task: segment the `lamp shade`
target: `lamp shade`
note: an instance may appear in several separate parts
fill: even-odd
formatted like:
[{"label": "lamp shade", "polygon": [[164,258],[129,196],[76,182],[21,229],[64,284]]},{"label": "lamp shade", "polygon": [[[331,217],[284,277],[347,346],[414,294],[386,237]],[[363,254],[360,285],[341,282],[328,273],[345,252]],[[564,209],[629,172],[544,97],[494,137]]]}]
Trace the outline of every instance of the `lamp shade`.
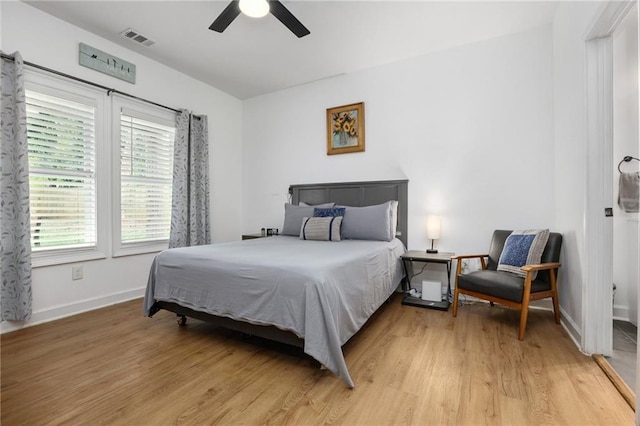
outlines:
[{"label": "lamp shade", "polygon": [[441,224],[440,217],[436,215],[428,215],[426,220],[426,224],[427,238],[432,240],[436,240],[440,238],[441,228]]},{"label": "lamp shade", "polygon": [[239,0],[239,7],[242,13],[250,17],[257,18],[263,17],[269,13],[270,8],[267,0]]}]

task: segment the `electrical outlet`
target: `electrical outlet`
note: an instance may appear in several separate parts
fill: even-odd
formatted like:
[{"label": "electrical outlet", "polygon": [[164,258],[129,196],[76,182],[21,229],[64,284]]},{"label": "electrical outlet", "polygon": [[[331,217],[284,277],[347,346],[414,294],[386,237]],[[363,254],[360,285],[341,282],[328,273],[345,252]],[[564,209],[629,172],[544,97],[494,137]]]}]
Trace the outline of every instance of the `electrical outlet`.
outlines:
[{"label": "electrical outlet", "polygon": [[83,267],[81,266],[75,266],[73,267],[72,268],[72,280],[79,280],[83,279]]}]

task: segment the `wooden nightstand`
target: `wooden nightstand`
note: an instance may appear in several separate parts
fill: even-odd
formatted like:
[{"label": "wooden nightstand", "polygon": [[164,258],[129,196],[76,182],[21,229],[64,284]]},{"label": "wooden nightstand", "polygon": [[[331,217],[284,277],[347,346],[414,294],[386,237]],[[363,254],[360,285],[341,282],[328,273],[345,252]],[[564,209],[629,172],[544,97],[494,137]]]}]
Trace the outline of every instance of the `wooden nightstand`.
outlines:
[{"label": "wooden nightstand", "polygon": [[451,273],[452,257],[455,253],[440,252],[438,253],[428,253],[421,251],[409,251],[401,256],[402,261],[406,275],[405,286],[405,291],[409,290],[411,286],[412,270],[411,262],[421,262],[426,264],[431,263],[446,264],[448,285],[446,299],[439,302],[420,299],[409,294],[403,299],[402,304],[407,305],[423,307],[447,311],[450,305],[449,299],[451,296]]}]

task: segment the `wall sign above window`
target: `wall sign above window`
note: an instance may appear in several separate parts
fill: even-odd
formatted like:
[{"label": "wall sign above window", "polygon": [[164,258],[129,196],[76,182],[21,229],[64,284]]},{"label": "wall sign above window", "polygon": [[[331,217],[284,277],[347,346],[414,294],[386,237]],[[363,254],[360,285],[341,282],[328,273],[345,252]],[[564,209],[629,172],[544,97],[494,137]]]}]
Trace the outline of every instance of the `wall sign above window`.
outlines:
[{"label": "wall sign above window", "polygon": [[133,84],[135,84],[136,72],[136,66],[131,63],[82,43],[79,43],[79,64],[105,74],[115,77]]}]

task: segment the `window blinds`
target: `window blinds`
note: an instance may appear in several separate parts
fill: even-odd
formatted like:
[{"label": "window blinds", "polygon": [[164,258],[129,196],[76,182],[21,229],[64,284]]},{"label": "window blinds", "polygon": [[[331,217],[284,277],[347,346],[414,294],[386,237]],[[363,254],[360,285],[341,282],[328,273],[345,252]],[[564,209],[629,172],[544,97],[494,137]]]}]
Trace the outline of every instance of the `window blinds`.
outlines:
[{"label": "window blinds", "polygon": [[174,140],[175,128],[162,123],[136,117],[124,109],[121,114],[120,131],[121,135],[120,148],[121,172],[121,241],[122,245],[168,240],[170,231]]},{"label": "window blinds", "polygon": [[95,106],[85,104],[32,91],[26,91],[27,128],[30,175],[30,211],[32,248],[34,251],[66,248],[95,247],[96,242],[95,125]]}]

